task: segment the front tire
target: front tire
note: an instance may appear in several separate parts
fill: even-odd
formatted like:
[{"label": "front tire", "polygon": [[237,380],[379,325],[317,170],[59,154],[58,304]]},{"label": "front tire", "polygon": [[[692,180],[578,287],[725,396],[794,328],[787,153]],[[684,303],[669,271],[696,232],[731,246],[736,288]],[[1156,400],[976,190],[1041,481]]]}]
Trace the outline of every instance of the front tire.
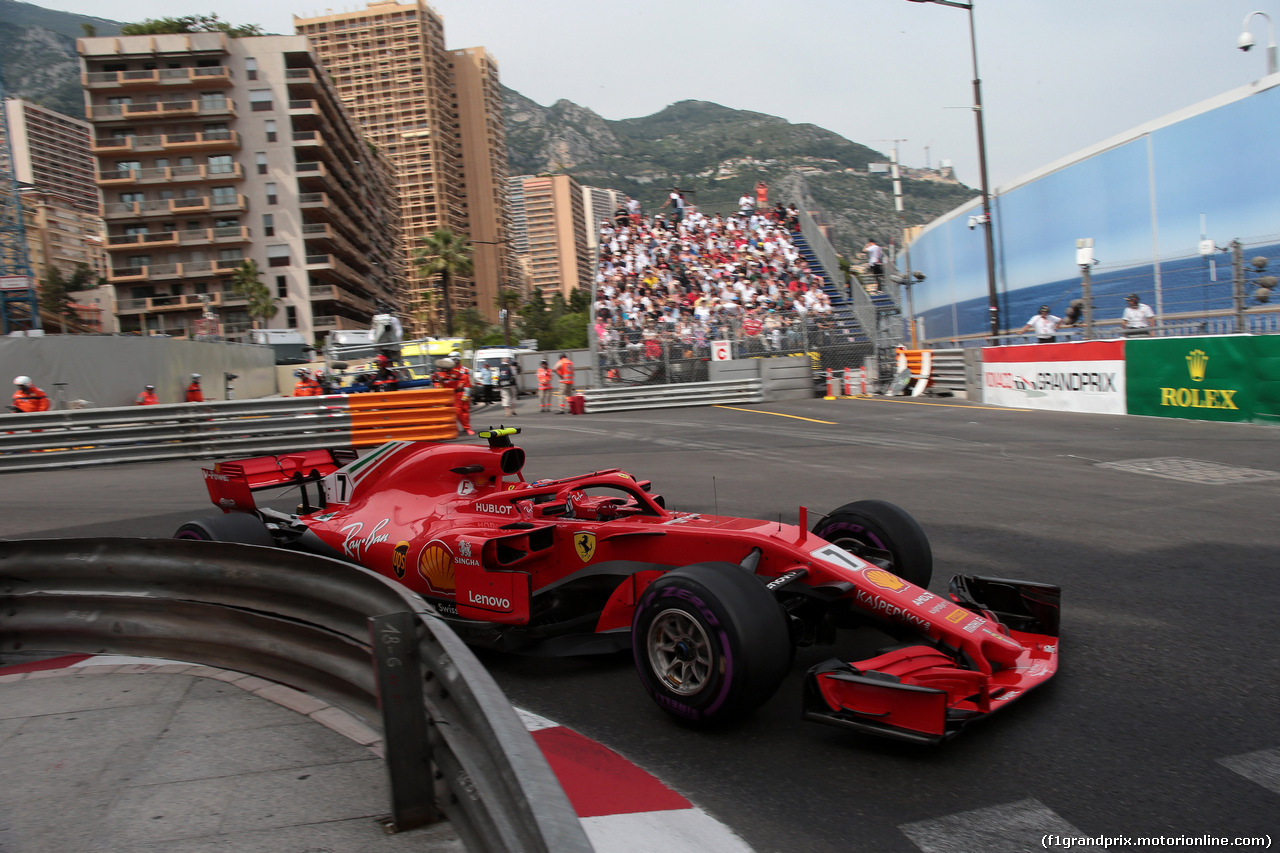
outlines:
[{"label": "front tire", "polygon": [[208,516],[185,524],[178,528],[172,538],[201,541],[220,541],[263,546],[272,546],[276,544],[270,532],[260,519],[253,515],[241,512],[233,512],[220,515]]},{"label": "front tire", "polygon": [[631,629],[636,670],[645,689],[661,708],[681,720],[696,724],[719,724],[742,718],[773,695],[790,667],[792,650],[786,615],[759,577],[732,563],[699,563],[669,572],[648,586],[637,605]]},{"label": "front tire", "polygon": [[814,525],[812,533],[920,587],[928,587],[933,569],[931,548],[927,536],[914,518],[895,504],[878,500],[866,500],[847,504],[835,510]]}]

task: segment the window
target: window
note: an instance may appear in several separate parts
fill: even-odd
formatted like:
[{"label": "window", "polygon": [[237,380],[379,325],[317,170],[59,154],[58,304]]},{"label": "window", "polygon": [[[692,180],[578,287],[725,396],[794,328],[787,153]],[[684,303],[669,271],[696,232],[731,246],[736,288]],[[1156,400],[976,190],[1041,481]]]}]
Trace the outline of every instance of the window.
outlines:
[{"label": "window", "polygon": [[141,269],[150,265],[151,261],[151,257],[148,255],[135,255],[129,257],[127,262],[129,269]]},{"label": "window", "polygon": [[119,174],[123,175],[141,170],[141,161],[116,161],[116,169]]},{"label": "window", "polygon": [[200,107],[202,112],[207,111],[218,111],[225,110],[228,106],[228,99],[222,92],[202,92],[200,95]]},{"label": "window", "polygon": [[278,138],[277,128],[277,124],[275,120],[268,120],[264,122],[264,126],[267,142],[276,142]]},{"label": "window", "polygon": [[124,230],[125,235],[130,236],[134,236],[148,233],[148,226],[143,225],[141,226],[126,226]]},{"label": "window", "polygon": [[218,251],[218,260],[225,265],[225,262],[235,262],[243,259],[242,249],[238,248],[225,248]]},{"label": "window", "polygon": [[263,175],[268,174],[268,165],[267,154],[264,152],[257,152],[255,156],[255,160],[258,174]]},{"label": "window", "polygon": [[290,251],[288,245],[278,245],[276,246],[266,246],[266,252],[269,266],[273,267],[286,266],[290,265]]},{"label": "window", "polygon": [[245,68],[247,79],[252,80],[257,80],[258,69],[255,57],[247,57],[244,61]]},{"label": "window", "polygon": [[297,309],[293,306],[286,306],[286,323],[288,328],[297,328]]},{"label": "window", "polygon": [[273,96],[270,89],[260,89],[258,90],[250,90],[249,96],[252,111],[269,111],[273,109]]},{"label": "window", "polygon": [[274,222],[274,214],[263,214],[262,217],[263,230],[264,236],[271,237],[275,235]]},{"label": "window", "polygon": [[264,184],[264,188],[266,195],[266,200],[268,205],[278,205],[277,184],[273,182],[268,182]]},{"label": "window", "polygon": [[234,172],[234,165],[232,155],[210,155],[207,159],[208,170],[209,174],[228,174]]},{"label": "window", "polygon": [[[288,293],[287,282],[286,276],[281,275],[275,277],[277,296],[281,298],[287,297]],[[291,323],[288,325],[292,326],[295,324]]]},{"label": "window", "polygon": [[126,193],[120,193],[120,199],[121,203],[128,204],[141,203],[144,199],[144,194],[140,192],[128,192]]},{"label": "window", "polygon": [[234,187],[228,186],[222,187],[214,187],[211,192],[212,198],[212,203],[216,205],[223,205],[234,204],[237,200],[237,195]]}]

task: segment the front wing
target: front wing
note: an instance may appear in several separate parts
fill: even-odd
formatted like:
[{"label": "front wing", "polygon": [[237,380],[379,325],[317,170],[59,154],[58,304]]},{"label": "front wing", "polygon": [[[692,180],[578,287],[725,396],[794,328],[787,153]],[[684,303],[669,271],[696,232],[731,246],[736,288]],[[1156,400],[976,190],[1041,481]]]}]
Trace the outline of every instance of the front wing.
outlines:
[{"label": "front wing", "polygon": [[1060,588],[1051,585],[976,576],[956,576],[951,583],[951,600],[997,623],[1004,634],[1023,648],[1015,661],[986,673],[981,663],[962,658],[963,652],[941,645],[917,644],[894,649],[870,659],[849,663],[831,659],[810,669],[806,677],[803,716],[808,720],[919,743],[938,743],[956,735],[968,722],[987,717],[1051,678],[1057,671]]}]

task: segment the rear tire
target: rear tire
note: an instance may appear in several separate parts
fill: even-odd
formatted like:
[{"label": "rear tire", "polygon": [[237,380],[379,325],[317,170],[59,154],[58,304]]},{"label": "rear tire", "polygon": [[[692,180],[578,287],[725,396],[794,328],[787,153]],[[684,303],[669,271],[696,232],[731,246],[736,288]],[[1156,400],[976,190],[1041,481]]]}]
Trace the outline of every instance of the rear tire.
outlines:
[{"label": "rear tire", "polygon": [[748,714],[772,696],[790,668],[793,651],[785,613],[761,579],[732,563],[699,563],[668,572],[648,586],[637,605],[632,626],[633,652],[638,675],[645,689],[661,709],[686,722],[703,725],[730,722]]},{"label": "rear tire", "polygon": [[241,512],[233,512],[225,514],[205,517],[185,524],[178,528],[172,538],[201,541],[219,541],[272,547],[276,544],[269,530],[256,516]]},{"label": "rear tire", "polygon": [[914,518],[895,504],[878,500],[866,500],[847,504],[835,510],[814,525],[813,534],[893,573],[916,586],[927,587],[931,579],[933,569],[931,548],[927,536]]}]

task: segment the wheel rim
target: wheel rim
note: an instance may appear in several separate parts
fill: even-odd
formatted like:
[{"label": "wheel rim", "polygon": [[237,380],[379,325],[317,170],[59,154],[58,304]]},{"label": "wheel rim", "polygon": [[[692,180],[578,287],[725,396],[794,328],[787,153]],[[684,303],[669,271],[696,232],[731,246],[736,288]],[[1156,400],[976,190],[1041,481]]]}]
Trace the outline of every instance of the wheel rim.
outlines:
[{"label": "wheel rim", "polygon": [[712,648],[709,638],[699,622],[684,610],[670,609],[659,613],[650,626],[647,638],[648,659],[655,674],[667,689],[678,695],[691,695],[697,693],[707,685],[712,673]]}]

